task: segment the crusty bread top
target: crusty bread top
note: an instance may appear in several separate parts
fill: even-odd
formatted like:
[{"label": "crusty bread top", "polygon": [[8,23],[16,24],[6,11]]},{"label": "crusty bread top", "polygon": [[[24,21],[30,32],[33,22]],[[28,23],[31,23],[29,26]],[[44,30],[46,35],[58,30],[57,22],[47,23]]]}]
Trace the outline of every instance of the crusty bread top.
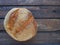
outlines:
[{"label": "crusty bread top", "polygon": [[[34,17],[33,17],[31,12],[25,8],[13,8],[13,9],[9,11],[5,17],[4,24],[4,26],[8,34],[14,39],[18,41],[25,41],[31,38],[35,35],[36,31],[36,26],[37,28],[36,21],[34,19]],[[16,16],[15,17],[15,15],[16,15]]]}]

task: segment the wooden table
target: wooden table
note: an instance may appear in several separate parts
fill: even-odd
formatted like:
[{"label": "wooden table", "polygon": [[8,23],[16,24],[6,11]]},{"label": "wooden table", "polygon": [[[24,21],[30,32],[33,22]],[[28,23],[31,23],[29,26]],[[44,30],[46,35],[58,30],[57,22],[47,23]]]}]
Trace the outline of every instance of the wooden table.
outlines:
[{"label": "wooden table", "polygon": [[[60,45],[60,0],[0,0],[0,45]],[[14,40],[6,33],[4,28],[3,25],[4,18],[7,13],[10,9],[15,8],[16,7],[23,7],[29,9],[33,14],[33,15],[35,18],[39,26],[38,29],[37,35],[35,37],[28,41],[24,42],[18,42]]]}]

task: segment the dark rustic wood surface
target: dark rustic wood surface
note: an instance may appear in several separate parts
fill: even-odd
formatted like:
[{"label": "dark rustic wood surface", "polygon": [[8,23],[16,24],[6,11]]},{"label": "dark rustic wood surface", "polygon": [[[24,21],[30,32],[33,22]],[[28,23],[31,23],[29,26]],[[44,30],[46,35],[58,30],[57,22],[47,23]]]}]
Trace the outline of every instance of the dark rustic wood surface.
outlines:
[{"label": "dark rustic wood surface", "polygon": [[[0,0],[0,45],[60,45],[60,0]],[[16,41],[9,36],[6,32],[4,28],[3,23],[5,16],[10,9],[15,8],[17,7],[21,7],[29,9],[32,13],[36,20],[38,24],[38,28],[37,31],[38,29],[36,36],[30,40],[25,42],[20,42]]]},{"label": "dark rustic wood surface", "polygon": [[[60,6],[0,6],[0,18],[4,18],[8,11],[11,9],[15,7],[15,8],[18,7],[23,7],[24,9],[24,7],[30,10],[35,18],[60,18]],[[36,12],[36,13],[35,14],[35,12]]]},{"label": "dark rustic wood surface", "polygon": [[[54,32],[47,32],[41,33],[43,32],[38,32],[37,35],[30,40],[23,43],[36,43],[34,44],[41,43],[47,43],[45,42],[50,43],[48,42],[53,43],[51,42],[56,43],[60,41],[60,34],[59,36],[60,33]],[[19,42],[14,40],[5,32],[0,32],[0,43],[14,43],[12,44]]]},{"label": "dark rustic wood surface", "polygon": [[0,5],[60,5],[60,0],[0,0]]}]

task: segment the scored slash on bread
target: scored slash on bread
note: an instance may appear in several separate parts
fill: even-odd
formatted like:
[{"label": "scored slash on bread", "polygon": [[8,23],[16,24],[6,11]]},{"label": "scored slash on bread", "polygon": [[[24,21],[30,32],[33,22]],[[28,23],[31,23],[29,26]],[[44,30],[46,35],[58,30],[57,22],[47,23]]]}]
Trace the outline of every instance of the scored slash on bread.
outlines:
[{"label": "scored slash on bread", "polygon": [[11,30],[12,30],[13,27],[18,16],[18,10],[20,9],[18,9],[11,13],[11,17],[10,15],[8,22],[7,23],[7,28]]},{"label": "scored slash on bread", "polygon": [[35,36],[37,27],[37,24],[34,18],[35,17],[33,17],[31,12],[25,8],[14,8],[8,12],[5,18],[4,22],[4,26],[6,30],[7,33],[14,39],[18,41],[25,41],[30,39]]}]

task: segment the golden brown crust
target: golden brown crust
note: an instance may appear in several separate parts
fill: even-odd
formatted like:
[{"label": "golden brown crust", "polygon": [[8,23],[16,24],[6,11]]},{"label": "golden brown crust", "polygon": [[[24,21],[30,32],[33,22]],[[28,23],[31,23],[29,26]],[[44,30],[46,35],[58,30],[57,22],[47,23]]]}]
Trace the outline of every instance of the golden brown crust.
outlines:
[{"label": "golden brown crust", "polygon": [[7,24],[7,28],[10,30],[12,30],[13,27],[18,16],[18,10],[20,9],[15,10],[14,12],[12,12],[10,16]]},{"label": "golden brown crust", "polygon": [[37,29],[37,21],[36,23],[35,18],[33,22],[35,29]]},{"label": "golden brown crust", "polygon": [[[36,28],[37,28],[37,24],[33,16],[32,16],[32,13],[26,9],[24,8],[18,8],[14,11],[11,10],[12,12],[10,14],[9,18],[8,18],[9,20],[7,20],[7,18],[5,19],[4,25],[6,27],[6,30],[10,36],[12,36],[12,38],[14,38],[15,40],[18,40],[18,41],[25,41],[31,38],[36,34]],[[8,16],[9,13],[7,15]],[[10,30],[8,31],[8,30]],[[24,10],[24,11],[23,11]],[[25,16],[25,17],[24,16]],[[6,23],[7,22],[7,23]],[[10,31],[10,32],[9,32]]]},{"label": "golden brown crust", "polygon": [[[23,31],[28,25],[33,22],[34,19],[31,13],[28,14],[29,16],[28,16],[28,19],[24,22],[24,21],[19,21],[19,22],[17,22],[17,25],[13,27],[14,29],[13,30],[15,30],[15,32],[13,33],[15,35],[21,31]],[[24,23],[22,25],[19,25],[20,22]],[[18,24],[19,26],[17,26]],[[19,27],[20,26],[20,27]]]}]

